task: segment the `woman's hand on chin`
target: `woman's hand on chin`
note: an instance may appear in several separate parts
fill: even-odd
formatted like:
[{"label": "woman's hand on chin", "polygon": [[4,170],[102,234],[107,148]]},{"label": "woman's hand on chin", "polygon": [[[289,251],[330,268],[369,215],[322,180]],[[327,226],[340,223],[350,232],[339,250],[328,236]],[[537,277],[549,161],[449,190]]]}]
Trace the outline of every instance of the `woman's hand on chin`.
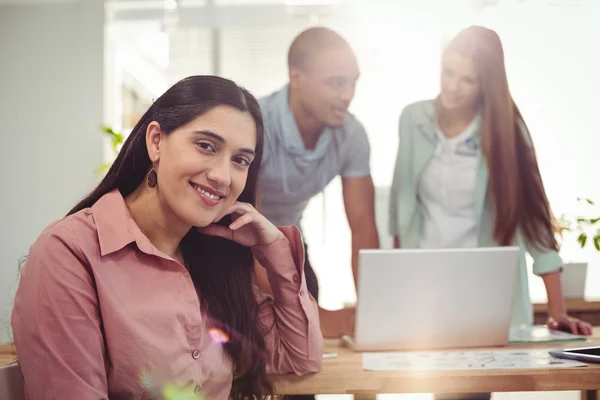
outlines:
[{"label": "woman's hand on chin", "polygon": [[236,202],[227,210],[224,216],[231,214],[233,221],[229,226],[218,225],[214,223],[203,228],[198,228],[198,231],[206,235],[217,236],[233,241],[247,247],[251,247],[261,245],[267,245],[285,237],[281,231],[254,208],[251,204],[239,202]]}]

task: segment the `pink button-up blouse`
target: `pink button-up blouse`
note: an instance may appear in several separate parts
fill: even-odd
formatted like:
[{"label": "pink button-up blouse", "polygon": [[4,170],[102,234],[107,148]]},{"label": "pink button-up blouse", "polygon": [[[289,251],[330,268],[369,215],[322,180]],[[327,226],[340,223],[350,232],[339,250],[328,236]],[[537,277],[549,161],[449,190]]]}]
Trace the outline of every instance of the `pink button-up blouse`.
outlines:
[{"label": "pink button-up blouse", "polygon": [[[116,190],[105,195],[94,205],[50,225],[32,246],[22,273],[14,304],[12,324],[20,367],[23,374],[27,396],[29,400],[62,399],[92,400],[103,399],[149,399],[148,376],[155,381],[194,386],[197,392],[210,399],[226,399],[230,393],[233,377],[233,365],[220,343],[211,336],[190,276],[183,266],[154,247],[133,220],[120,193]],[[321,365],[323,341],[319,326],[317,304],[307,291],[303,271],[304,255],[301,237],[296,227],[280,228],[286,237],[269,245],[252,247],[255,258],[265,267],[273,292],[271,297],[256,290],[261,324],[269,329],[265,333],[270,372],[304,374],[318,371]]]}]

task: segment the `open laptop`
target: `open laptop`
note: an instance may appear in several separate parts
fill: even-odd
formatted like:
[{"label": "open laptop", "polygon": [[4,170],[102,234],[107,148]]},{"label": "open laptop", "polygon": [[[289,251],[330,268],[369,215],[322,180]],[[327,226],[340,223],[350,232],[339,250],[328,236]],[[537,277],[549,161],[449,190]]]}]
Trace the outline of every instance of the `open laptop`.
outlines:
[{"label": "open laptop", "polygon": [[518,247],[496,247],[492,248],[454,249],[361,250],[359,256],[358,300],[354,338],[343,337],[348,346],[357,351],[390,351],[502,346],[508,345],[510,322],[517,270],[519,263]]}]

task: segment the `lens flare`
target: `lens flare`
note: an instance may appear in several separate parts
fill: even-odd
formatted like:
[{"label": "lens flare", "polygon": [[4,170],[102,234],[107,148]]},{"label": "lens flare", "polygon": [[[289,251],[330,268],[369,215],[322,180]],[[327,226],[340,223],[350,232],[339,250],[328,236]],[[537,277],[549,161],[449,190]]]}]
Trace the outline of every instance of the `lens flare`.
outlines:
[{"label": "lens flare", "polygon": [[196,393],[193,386],[188,386],[182,387],[177,385],[171,384],[165,384],[163,387],[163,396],[164,400],[194,400],[203,399],[204,397]]},{"label": "lens flare", "polygon": [[205,399],[198,387],[189,384],[187,385],[181,385],[170,383],[161,384],[157,380],[147,373],[142,373],[140,376],[140,384],[153,399],[170,400],[201,400]]},{"label": "lens flare", "polygon": [[225,332],[217,328],[209,328],[208,333],[213,343],[222,344],[223,344],[227,343],[230,339],[229,335]]}]

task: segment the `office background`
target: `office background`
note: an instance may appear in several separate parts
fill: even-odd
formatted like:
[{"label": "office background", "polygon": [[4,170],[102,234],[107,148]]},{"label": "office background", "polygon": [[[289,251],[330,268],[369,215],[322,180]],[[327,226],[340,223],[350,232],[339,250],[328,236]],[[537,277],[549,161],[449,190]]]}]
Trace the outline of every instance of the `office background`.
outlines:
[{"label": "office background", "polygon": [[[510,87],[534,137],[543,178],[555,214],[577,215],[582,211],[576,197],[588,197],[600,202],[599,163],[597,154],[600,149],[600,114],[597,109],[600,89],[600,58],[597,50],[600,39],[600,1],[592,0],[161,0],[0,0],[0,180],[2,189],[0,213],[0,343],[10,339],[9,316],[18,274],[18,261],[45,226],[62,215],[100,180],[97,167],[111,158],[111,148],[98,127],[104,123],[126,134],[151,101],[177,80],[191,74],[217,74],[234,79],[260,97],[286,84],[286,51],[295,34],[312,25],[326,25],[339,31],[353,45],[362,71],[351,111],[365,124],[371,143],[373,176],[377,190],[377,218],[383,247],[391,247],[391,239],[387,234],[387,193],[396,154],[398,117],[403,105],[436,95],[439,83],[439,59],[444,43],[460,29],[471,24],[481,24],[497,30],[504,43]],[[303,221],[313,264],[320,278],[323,307],[336,308],[355,299],[350,270],[350,235],[343,208],[340,181],[335,181],[309,204]],[[600,255],[590,247],[580,251],[572,234],[566,236],[562,254],[565,259],[590,262],[586,294],[600,297]],[[545,300],[542,281],[532,276],[530,284],[533,300]]]}]

